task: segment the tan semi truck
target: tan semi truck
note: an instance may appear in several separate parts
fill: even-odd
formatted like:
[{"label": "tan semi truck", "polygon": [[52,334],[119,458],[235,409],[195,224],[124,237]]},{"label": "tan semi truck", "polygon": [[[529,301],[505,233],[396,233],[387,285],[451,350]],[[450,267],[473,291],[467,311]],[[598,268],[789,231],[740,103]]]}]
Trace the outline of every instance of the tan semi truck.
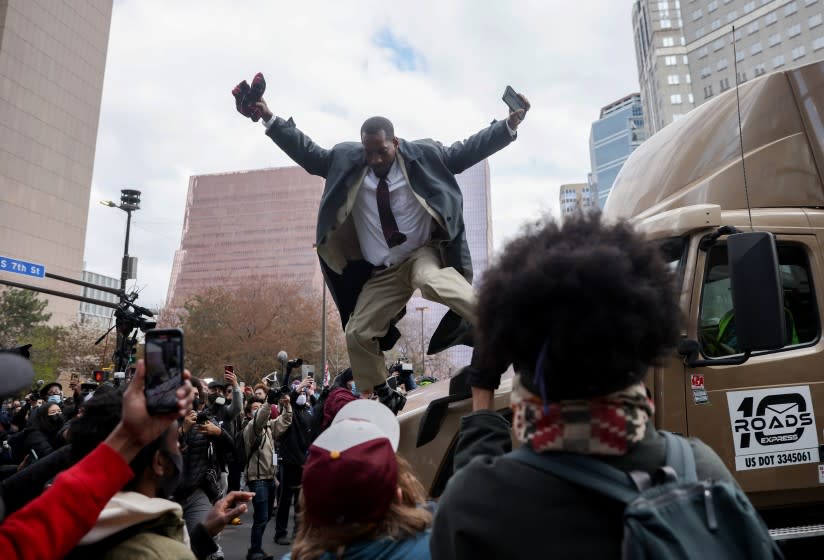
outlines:
[{"label": "tan semi truck", "polygon": [[[603,212],[606,220],[627,219],[661,249],[680,287],[683,320],[681,344],[664,366],[649,370],[646,381],[656,400],[655,426],[703,440],[717,452],[768,523],[777,540],[824,535],[824,343],[821,336],[824,311],[824,63],[817,63],[752,80],[739,86],[741,135],[735,89],[715,97],[651,137],[630,156],[618,177]],[[453,452],[460,417],[472,410],[461,378],[440,382],[412,394],[401,418],[402,433],[400,452],[412,461],[433,496],[439,496],[451,473]],[[771,265],[747,270],[732,262],[731,228],[744,232],[769,232],[774,241]],[[495,396],[496,408],[508,412],[512,379],[505,378]],[[779,327],[781,343],[752,343],[760,336],[775,337]]]}]

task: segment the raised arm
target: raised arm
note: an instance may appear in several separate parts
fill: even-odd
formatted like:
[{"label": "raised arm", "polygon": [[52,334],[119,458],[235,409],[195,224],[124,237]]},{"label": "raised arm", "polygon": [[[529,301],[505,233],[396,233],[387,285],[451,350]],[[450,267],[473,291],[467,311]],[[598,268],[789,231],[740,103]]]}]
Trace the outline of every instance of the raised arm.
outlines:
[{"label": "raised arm", "polygon": [[311,139],[296,127],[294,122],[291,118],[287,121],[273,115],[262,98],[257,105],[261,112],[261,119],[266,129],[266,134],[294,161],[310,174],[326,177],[328,173],[331,160],[331,152],[314,143]]},{"label": "raised arm", "polygon": [[471,136],[462,142],[457,142],[448,147],[441,146],[443,156],[449,170],[455,174],[460,173],[498,151],[513,141],[517,135],[517,130],[524,117],[526,112],[530,107],[529,101],[523,96],[519,94],[525,105],[526,109],[520,109],[516,111],[510,111],[508,118],[504,121],[495,121],[488,127]]}]

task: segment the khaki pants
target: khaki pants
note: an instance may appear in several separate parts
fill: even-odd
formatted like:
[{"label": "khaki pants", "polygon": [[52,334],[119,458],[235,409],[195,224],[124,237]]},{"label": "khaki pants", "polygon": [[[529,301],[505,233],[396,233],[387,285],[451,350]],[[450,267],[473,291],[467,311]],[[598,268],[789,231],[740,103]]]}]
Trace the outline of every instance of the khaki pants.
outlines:
[{"label": "khaki pants", "polygon": [[415,251],[403,262],[395,266],[375,272],[362,289],[353,312],[347,323],[346,336],[349,357],[356,384],[365,390],[370,390],[375,386],[385,382],[387,373],[384,356],[379,347],[378,339],[386,335],[389,329],[390,322],[407,303],[415,290],[420,288],[422,297],[428,300],[444,304],[471,323],[475,323],[475,296],[471,285],[454,267],[443,267],[437,246],[425,245]]}]

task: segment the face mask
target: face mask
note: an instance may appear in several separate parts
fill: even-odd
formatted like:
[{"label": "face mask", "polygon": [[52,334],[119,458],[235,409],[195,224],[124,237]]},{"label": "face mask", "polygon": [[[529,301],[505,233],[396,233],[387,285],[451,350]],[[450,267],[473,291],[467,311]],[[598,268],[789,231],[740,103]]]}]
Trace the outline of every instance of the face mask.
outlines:
[{"label": "face mask", "polygon": [[211,394],[208,396],[208,400],[211,406],[212,405],[217,405],[221,406],[225,404],[226,400],[225,397],[221,396],[218,394]]},{"label": "face mask", "polygon": [[182,480],[183,474],[183,460],[181,455],[170,453],[165,450],[161,450],[161,453],[169,459],[174,466],[175,472],[168,476],[163,476],[159,490],[159,496],[167,499],[173,496],[174,492],[176,491]]},{"label": "face mask", "polygon": [[351,393],[356,396],[359,396],[359,394],[357,390],[356,384],[353,380],[351,388]]},{"label": "face mask", "polygon": [[305,394],[302,393],[297,397],[296,401],[296,405],[301,407],[305,405],[307,401],[307,398]]},{"label": "face mask", "polygon": [[50,415],[47,419],[50,426],[54,428],[58,428],[62,426],[64,422],[61,414]]},{"label": "face mask", "polygon": [[192,403],[193,409],[193,410],[197,410],[200,408],[201,404],[201,403],[200,399],[196,397],[196,398],[193,399],[193,405]]},{"label": "face mask", "polygon": [[49,403],[53,403],[60,404],[62,401],[62,397],[59,395],[49,395],[47,401]]}]

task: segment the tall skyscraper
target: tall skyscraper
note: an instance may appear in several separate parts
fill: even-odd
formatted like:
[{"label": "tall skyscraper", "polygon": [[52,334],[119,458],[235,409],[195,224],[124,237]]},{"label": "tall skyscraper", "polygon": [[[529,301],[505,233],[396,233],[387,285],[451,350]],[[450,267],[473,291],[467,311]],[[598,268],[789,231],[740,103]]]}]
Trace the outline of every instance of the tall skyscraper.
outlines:
[{"label": "tall skyscraper", "polygon": [[190,178],[180,248],[175,255],[166,304],[173,309],[181,308],[190,297],[209,287],[236,287],[247,281],[298,282],[310,289],[321,290],[321,274],[314,247],[317,212],[323,187],[323,179],[309,174],[298,166],[194,176]]},{"label": "tall skyscraper", "polygon": [[559,193],[559,199],[561,210],[561,223],[569,216],[577,212],[588,212],[598,208],[597,192],[591,188],[590,183],[580,183],[578,184],[567,184],[561,185]]},{"label": "tall skyscraper", "polygon": [[[50,0],[2,0],[0,4],[0,255],[43,264],[48,272],[79,279],[83,269],[83,256],[89,201],[113,0],[85,0],[81,2],[58,2]],[[78,301],[56,297],[47,297],[53,323],[69,323],[78,319]],[[29,281],[41,286],[79,294],[81,288],[46,279]],[[9,280],[21,280],[10,273],[0,273]]]},{"label": "tall skyscraper", "polygon": [[694,0],[689,2],[674,0],[635,0],[632,15],[642,101],[647,132],[652,134],[706,100],[741,83],[772,71],[809,63],[824,58],[824,33],[822,0]]},{"label": "tall skyscraper", "polygon": [[592,123],[590,138],[590,158],[592,171],[588,178],[590,192],[597,192],[598,208],[603,208],[615,179],[623,164],[629,156],[646,137],[644,129],[644,121],[640,94],[634,93],[601,108],[599,120]]},{"label": "tall skyscraper", "polygon": [[[489,264],[492,252],[491,192],[489,166],[486,159],[456,176],[459,185],[463,194],[465,230],[473,264],[473,285],[477,286]],[[407,306],[407,314],[398,326],[411,349],[410,360],[414,354],[419,355],[421,346],[421,315],[423,315],[423,344],[425,349],[440,320],[448,310],[445,306],[423,299],[417,291]],[[466,346],[456,346],[440,354],[436,361],[454,369],[469,364],[472,349]],[[447,374],[445,369],[436,373]],[[426,308],[421,312],[417,308]],[[422,372],[416,371],[416,376]]]}]

